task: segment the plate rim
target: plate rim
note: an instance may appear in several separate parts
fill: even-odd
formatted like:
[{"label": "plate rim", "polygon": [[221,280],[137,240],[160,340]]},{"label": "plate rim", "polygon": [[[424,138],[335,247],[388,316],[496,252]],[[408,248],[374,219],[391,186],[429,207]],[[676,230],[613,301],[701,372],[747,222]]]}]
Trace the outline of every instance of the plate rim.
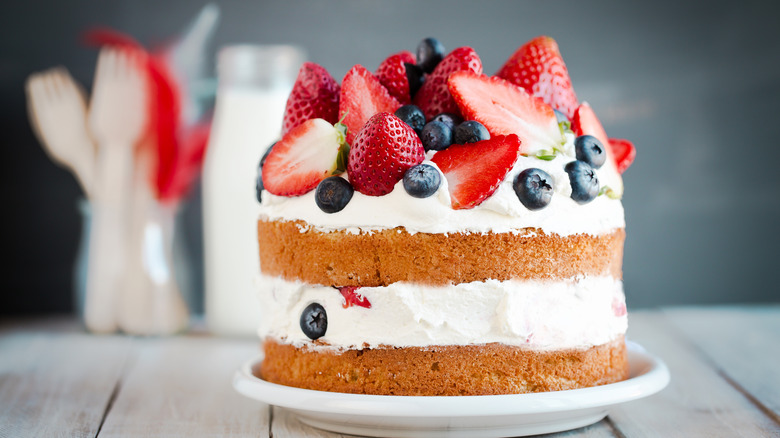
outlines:
[{"label": "plate rim", "polygon": [[649,352],[636,342],[626,340],[630,368],[641,367],[639,371],[624,381],[593,387],[559,391],[519,394],[460,396],[410,396],[357,394],[322,391],[286,386],[265,381],[253,375],[251,370],[262,361],[262,354],[247,361],[233,374],[233,386],[236,391],[247,397],[272,405],[303,412],[334,414],[347,413],[352,416],[417,417],[483,417],[525,414],[538,414],[574,410],[601,408],[646,397],[661,391],[668,384],[670,377],[668,368],[662,360]]}]

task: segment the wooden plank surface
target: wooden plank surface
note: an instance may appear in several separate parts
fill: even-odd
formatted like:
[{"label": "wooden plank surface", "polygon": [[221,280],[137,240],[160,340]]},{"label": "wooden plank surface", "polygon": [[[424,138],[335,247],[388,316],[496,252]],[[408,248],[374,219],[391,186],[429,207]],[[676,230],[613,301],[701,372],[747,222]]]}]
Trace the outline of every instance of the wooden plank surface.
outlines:
[{"label": "wooden plank surface", "polygon": [[112,394],[117,385],[130,351],[130,339],[112,336],[94,336],[80,333],[30,332],[22,330],[12,330],[0,337],[0,437],[95,437],[97,433]]},{"label": "wooden plank surface", "polygon": [[611,409],[610,417],[621,434],[626,437],[777,437],[780,432],[778,425],[721,376],[701,354],[663,314],[652,312],[635,312],[629,314],[629,338],[639,343],[653,354],[662,358],[670,369],[671,381],[667,388],[654,396],[617,406]]},{"label": "wooden plank surface", "polygon": [[[342,438],[342,435],[320,431],[301,424],[290,412],[242,397],[231,388],[232,372],[257,353],[258,343],[252,339],[237,340],[204,336],[195,332],[185,336],[165,338],[137,338],[118,336],[94,336],[83,333],[77,323],[58,319],[33,323],[0,323],[0,437],[43,436],[50,437],[130,437],[149,436],[182,437],[221,436]],[[778,410],[780,403],[780,374],[776,365],[780,359],[780,305],[767,308],[684,308],[630,313],[629,337],[666,361],[673,376],[669,387],[657,395],[611,408],[609,418],[583,429],[548,436],[594,438],[659,436],[670,437],[769,436],[780,437]]]},{"label": "wooden plank surface", "polygon": [[163,338],[135,339],[136,351],[100,433],[99,438],[118,437],[269,437],[269,410],[268,406],[240,395],[233,390],[231,382],[233,374],[240,365],[257,354],[258,342],[210,337],[177,337]]},{"label": "wooden plank surface", "polygon": [[697,347],[701,350],[717,370],[736,385],[747,397],[751,398],[780,424],[780,305],[768,305],[739,308],[678,308],[665,311],[672,323]]}]

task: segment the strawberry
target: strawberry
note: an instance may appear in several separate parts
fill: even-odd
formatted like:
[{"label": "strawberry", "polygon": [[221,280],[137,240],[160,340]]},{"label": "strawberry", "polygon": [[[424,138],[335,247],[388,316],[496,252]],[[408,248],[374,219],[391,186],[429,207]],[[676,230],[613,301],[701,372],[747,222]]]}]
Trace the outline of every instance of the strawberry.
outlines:
[{"label": "strawberry", "polygon": [[618,172],[622,174],[630,167],[636,156],[636,149],[631,141],[623,139],[609,138],[608,141],[613,154]]},{"label": "strawberry", "polygon": [[338,120],[339,94],[340,88],[338,84],[325,69],[316,63],[307,62],[302,65],[286,104],[283,121],[282,134],[285,134],[295,127],[310,119],[321,118],[332,124],[336,124]]},{"label": "strawberry", "polygon": [[381,84],[387,88],[390,94],[394,97],[403,105],[411,103],[409,80],[406,71],[406,64],[415,64],[415,57],[410,51],[403,51],[389,57],[382,62],[377,69],[376,76],[379,80]]},{"label": "strawberry", "polygon": [[285,196],[296,196],[305,194],[314,189],[321,181],[335,173],[337,169],[337,157],[344,142],[343,125],[339,124],[335,126],[320,118],[308,120],[293,128],[276,143],[267,157],[262,170],[262,182],[265,189],[274,195]]},{"label": "strawberry", "polygon": [[539,99],[531,96],[523,89],[500,78],[481,75],[471,72],[458,72],[449,77],[449,88],[465,120],[476,120],[486,127],[492,136],[515,134],[522,140],[524,154],[531,154],[541,150],[550,150],[565,143],[554,112],[551,107]]},{"label": "strawberry", "polygon": [[396,184],[401,180],[408,169],[422,162],[425,156],[423,145],[413,129],[399,118],[392,114],[385,112],[381,112],[372,116],[356,136],[349,152],[347,168],[349,179],[355,190],[370,196],[381,196],[391,192]]},{"label": "strawberry", "polygon": [[570,118],[573,116],[578,103],[566,66],[562,58],[557,44],[554,39],[546,36],[538,36],[519,48],[507,61],[495,75],[523,88],[532,95],[538,97]]},{"label": "strawberry", "polygon": [[442,112],[460,114],[458,107],[449,90],[447,84],[449,78],[454,72],[467,71],[477,74],[482,74],[482,65],[481,60],[475,51],[469,47],[461,47],[454,50],[443,59],[427,77],[414,98],[415,105],[422,109],[428,121],[429,121]]},{"label": "strawberry", "polygon": [[361,293],[357,292],[360,287],[352,286],[338,288],[344,299],[343,308],[348,308],[352,306],[357,306],[366,308],[371,309],[371,304]]},{"label": "strawberry", "polygon": [[339,116],[347,127],[347,143],[352,144],[355,137],[370,117],[379,112],[395,112],[401,105],[378,80],[375,76],[361,65],[355,65],[347,73],[342,81],[339,105]]},{"label": "strawberry", "polygon": [[497,135],[487,140],[461,145],[452,145],[447,149],[436,153],[432,159],[442,172],[447,180],[453,209],[470,209],[480,204],[494,193],[516,161],[521,149],[521,142],[518,136],[514,134],[506,135]]}]

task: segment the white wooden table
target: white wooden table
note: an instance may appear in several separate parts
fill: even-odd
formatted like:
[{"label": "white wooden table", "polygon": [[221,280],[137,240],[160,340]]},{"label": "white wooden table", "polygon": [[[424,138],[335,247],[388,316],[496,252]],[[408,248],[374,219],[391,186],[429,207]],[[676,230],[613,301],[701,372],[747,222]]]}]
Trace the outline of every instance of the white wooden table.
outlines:
[{"label": "white wooden table", "polygon": [[[216,338],[198,331],[182,336],[167,338],[137,338],[121,336],[97,336],[84,333],[73,319],[0,320],[0,437],[113,437],[144,436],[179,437],[338,437],[303,425],[282,409],[270,407],[237,394],[231,387],[232,374],[243,362],[257,355],[258,340]],[[741,307],[681,308],[629,313],[629,337],[666,361],[671,373],[671,384],[659,394],[612,408],[608,417],[591,427],[549,436],[618,437],[734,437],[780,437],[780,305]]]}]

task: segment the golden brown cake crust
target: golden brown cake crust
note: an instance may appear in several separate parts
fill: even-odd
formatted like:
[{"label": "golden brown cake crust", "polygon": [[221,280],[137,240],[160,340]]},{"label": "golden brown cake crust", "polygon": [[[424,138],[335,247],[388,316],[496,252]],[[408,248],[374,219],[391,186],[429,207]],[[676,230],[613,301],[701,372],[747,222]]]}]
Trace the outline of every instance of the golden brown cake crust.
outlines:
[{"label": "golden brown cake crust", "polygon": [[258,223],[258,233],[261,269],[264,274],[307,283],[335,286],[384,286],[400,281],[413,282],[432,285],[456,284],[493,279],[499,280],[520,279],[552,279],[569,278],[580,275],[611,275],[616,278],[622,278],[622,261],[625,230],[619,229],[610,234],[595,236],[581,234],[568,236],[548,235],[537,229],[528,229],[520,233],[452,233],[446,234],[410,233],[401,227],[365,233],[353,234],[343,231],[321,232],[301,221],[271,221],[260,219]]},{"label": "golden brown cake crust", "polygon": [[509,394],[565,390],[594,386],[617,382],[628,378],[628,363],[624,337],[611,342],[583,350],[537,351],[499,344],[452,346],[388,348],[349,350],[342,352],[315,351],[266,339],[264,343],[265,356],[259,373],[261,378],[274,383],[308,389],[336,392],[368,394],[441,396],[468,395]]}]

